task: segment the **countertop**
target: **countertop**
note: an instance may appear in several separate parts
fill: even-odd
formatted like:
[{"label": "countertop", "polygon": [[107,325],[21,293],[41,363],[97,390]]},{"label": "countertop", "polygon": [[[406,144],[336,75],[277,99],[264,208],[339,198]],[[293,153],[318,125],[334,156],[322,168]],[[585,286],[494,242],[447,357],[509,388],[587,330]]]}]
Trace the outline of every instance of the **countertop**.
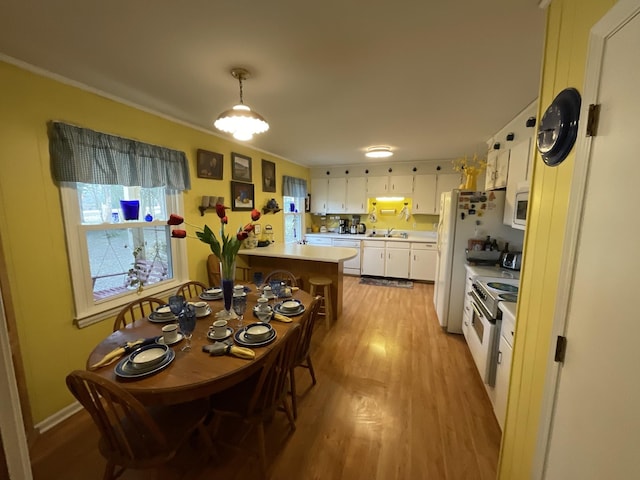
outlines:
[{"label": "countertop", "polygon": [[515,302],[511,302],[501,301],[498,305],[499,309],[508,314],[513,318],[515,323],[516,315],[516,311],[517,303]]},{"label": "countertop", "polygon": [[519,281],[520,272],[513,270],[505,269],[495,266],[482,266],[472,265],[466,264],[465,266],[470,275],[477,276],[490,277],[503,278],[518,279]]},{"label": "countertop", "polygon": [[285,258],[312,261],[331,263],[339,263],[357,256],[358,251],[353,248],[336,247],[328,248],[321,246],[274,243],[266,247],[258,247],[251,249],[240,249],[237,254],[244,255],[279,258]]},{"label": "countertop", "polygon": [[[415,242],[437,243],[437,232],[433,231],[409,232],[404,231],[407,235],[407,238],[403,238],[398,236],[386,237],[370,237],[371,231],[364,234],[342,234],[333,232],[321,233],[306,233],[304,237],[324,238],[347,239],[381,241]],[[378,230],[372,230],[381,233],[386,232],[386,229],[380,229]],[[392,234],[396,234],[403,232],[394,230]]]}]

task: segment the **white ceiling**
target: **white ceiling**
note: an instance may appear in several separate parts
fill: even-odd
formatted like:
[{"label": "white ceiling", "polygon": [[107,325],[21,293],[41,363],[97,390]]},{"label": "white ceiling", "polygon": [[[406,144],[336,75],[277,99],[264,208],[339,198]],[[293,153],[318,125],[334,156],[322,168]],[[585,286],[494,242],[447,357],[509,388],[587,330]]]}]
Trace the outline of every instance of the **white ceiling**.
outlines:
[{"label": "white ceiling", "polygon": [[301,0],[55,0],[3,0],[0,15],[0,53],[158,112],[217,133],[212,124],[218,114],[239,101],[238,82],[228,73],[234,65],[248,68],[253,76],[244,83],[244,101],[269,121],[271,129],[248,144],[307,166],[367,163],[363,153],[368,145],[390,145],[396,153],[392,161],[443,160],[487,150],[484,142],[538,96],[545,13],[538,6],[538,0],[328,0],[321,2]]}]

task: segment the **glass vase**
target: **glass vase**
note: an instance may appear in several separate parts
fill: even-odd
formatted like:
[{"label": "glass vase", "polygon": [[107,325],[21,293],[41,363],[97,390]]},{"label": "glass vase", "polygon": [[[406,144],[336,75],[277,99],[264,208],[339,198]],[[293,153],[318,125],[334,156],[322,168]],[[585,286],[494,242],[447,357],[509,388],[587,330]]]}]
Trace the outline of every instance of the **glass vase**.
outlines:
[{"label": "glass vase", "polygon": [[223,295],[224,307],[227,312],[231,311],[236,265],[235,258],[232,262],[222,261],[220,263],[220,273]]}]

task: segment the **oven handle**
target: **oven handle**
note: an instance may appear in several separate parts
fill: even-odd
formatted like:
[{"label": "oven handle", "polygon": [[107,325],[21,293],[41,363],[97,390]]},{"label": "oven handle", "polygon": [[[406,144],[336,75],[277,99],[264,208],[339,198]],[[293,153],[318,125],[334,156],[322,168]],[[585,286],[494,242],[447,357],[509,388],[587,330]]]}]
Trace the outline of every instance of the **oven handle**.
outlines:
[{"label": "oven handle", "polygon": [[472,303],[471,301],[472,306],[478,315],[480,317],[484,317],[488,323],[492,317],[491,313],[486,309],[478,297],[475,291],[471,291],[470,293],[472,297]]},{"label": "oven handle", "polygon": [[[480,318],[484,317],[484,315],[478,307],[475,302],[472,302],[472,307],[478,317]],[[473,322],[472,323],[473,325]]]}]

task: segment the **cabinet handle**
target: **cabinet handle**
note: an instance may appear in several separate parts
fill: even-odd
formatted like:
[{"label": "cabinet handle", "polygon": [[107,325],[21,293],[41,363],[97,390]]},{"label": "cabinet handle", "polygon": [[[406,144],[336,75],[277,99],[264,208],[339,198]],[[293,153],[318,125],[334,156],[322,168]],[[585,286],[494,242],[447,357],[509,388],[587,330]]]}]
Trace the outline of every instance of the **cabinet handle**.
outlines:
[{"label": "cabinet handle", "polygon": [[500,351],[499,350],[498,355],[497,363],[500,364],[502,363],[502,352]]}]

